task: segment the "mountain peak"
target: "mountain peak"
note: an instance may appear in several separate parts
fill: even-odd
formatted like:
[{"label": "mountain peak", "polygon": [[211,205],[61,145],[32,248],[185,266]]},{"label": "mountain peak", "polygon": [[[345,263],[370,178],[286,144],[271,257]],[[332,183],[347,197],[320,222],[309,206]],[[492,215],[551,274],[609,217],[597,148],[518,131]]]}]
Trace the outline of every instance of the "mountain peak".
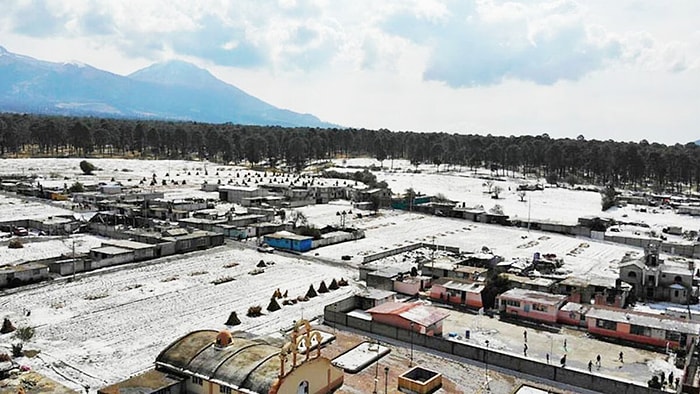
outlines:
[{"label": "mountain peak", "polygon": [[140,81],[171,85],[189,86],[196,87],[209,86],[220,83],[210,72],[195,65],[181,60],[170,60],[163,62],[157,63],[132,73],[127,77]]}]

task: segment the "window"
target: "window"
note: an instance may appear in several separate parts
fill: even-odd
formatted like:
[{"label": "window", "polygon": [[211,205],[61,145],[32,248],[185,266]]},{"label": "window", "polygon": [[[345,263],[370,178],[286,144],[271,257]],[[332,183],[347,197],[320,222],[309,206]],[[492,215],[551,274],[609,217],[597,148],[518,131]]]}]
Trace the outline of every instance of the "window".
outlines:
[{"label": "window", "polygon": [[617,323],[615,322],[602,319],[596,319],[596,327],[599,328],[616,331],[617,325]]},{"label": "window", "polygon": [[647,327],[636,325],[631,325],[630,329],[630,333],[634,335],[647,336],[651,336],[651,329]]},{"label": "window", "polygon": [[677,298],[679,297],[679,292],[680,291],[676,290],[674,292],[674,297]]},{"label": "window", "polygon": [[533,310],[543,312],[547,312],[548,309],[546,305],[537,304],[533,304],[532,307]]},{"label": "window", "polygon": [[227,394],[231,394],[232,393],[232,389],[229,387],[223,386],[219,386],[219,393]]},{"label": "window", "polygon": [[520,302],[518,301],[506,299],[507,300],[503,300],[505,304],[506,305],[511,306],[519,308],[520,306]]},{"label": "window", "polygon": [[676,283],[682,283],[682,279],[681,276],[675,276],[674,281]]},{"label": "window", "polygon": [[667,340],[678,342],[680,341],[681,337],[680,333],[672,331],[666,331],[666,335],[665,336]]},{"label": "window", "polygon": [[203,385],[203,381],[202,378],[194,376],[190,378],[193,384],[200,385],[200,386]]},{"label": "window", "polygon": [[637,273],[633,271],[631,271],[628,273],[628,277],[632,278],[636,278],[637,277]]}]

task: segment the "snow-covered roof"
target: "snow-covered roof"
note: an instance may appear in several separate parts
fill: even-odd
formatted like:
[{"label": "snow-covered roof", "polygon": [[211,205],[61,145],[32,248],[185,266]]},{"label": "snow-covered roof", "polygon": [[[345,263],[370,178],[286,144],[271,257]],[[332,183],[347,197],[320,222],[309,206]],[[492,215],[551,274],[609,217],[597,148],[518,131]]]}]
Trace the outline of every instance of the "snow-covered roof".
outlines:
[{"label": "snow-covered roof", "polygon": [[447,289],[457,290],[464,291],[472,293],[481,293],[484,288],[484,284],[479,282],[479,283],[453,278],[440,278],[434,282],[434,285],[440,285]]},{"label": "snow-covered roof", "polygon": [[567,296],[546,293],[537,291],[515,288],[516,289],[511,289],[499,295],[498,298],[508,298],[539,303],[540,304],[557,305],[567,300]]},{"label": "snow-covered roof", "polygon": [[409,321],[425,327],[432,325],[448,317],[449,313],[443,310],[418,303],[385,302],[366,311],[371,314],[386,314],[397,315]]},{"label": "snow-covered roof", "polygon": [[700,323],[695,323],[677,319],[627,310],[607,309],[592,307],[588,312],[586,316],[591,318],[600,319],[658,329],[696,335],[700,334]]},{"label": "snow-covered roof", "polygon": [[90,251],[92,252],[99,253],[107,255],[114,255],[127,254],[133,252],[131,251],[133,250],[114,246],[105,246],[103,247],[95,248]]},{"label": "snow-covered roof", "polygon": [[270,234],[264,236],[265,238],[276,239],[284,239],[299,240],[297,241],[312,239],[312,237],[308,236],[299,235],[288,231],[281,231]]}]

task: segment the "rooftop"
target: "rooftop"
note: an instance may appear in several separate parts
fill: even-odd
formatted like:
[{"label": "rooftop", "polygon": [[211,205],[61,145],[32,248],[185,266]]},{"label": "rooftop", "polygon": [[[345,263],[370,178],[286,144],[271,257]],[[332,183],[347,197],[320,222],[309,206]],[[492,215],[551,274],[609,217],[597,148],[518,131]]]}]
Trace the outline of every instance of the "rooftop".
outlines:
[{"label": "rooftop", "polygon": [[603,308],[593,307],[587,312],[587,317],[642,326],[647,327],[696,335],[700,330],[700,323],[688,322],[688,321],[651,314],[626,310],[611,309]]},{"label": "rooftop", "polygon": [[556,305],[567,300],[567,296],[563,295],[556,295],[537,291],[515,288],[505,292],[498,296],[500,298],[509,298],[518,299],[524,301],[530,301],[543,304]]},{"label": "rooftop", "polygon": [[420,303],[385,302],[366,311],[372,314],[390,314],[397,315],[405,319],[426,327],[436,323],[448,317],[449,313],[441,309],[427,306]]}]

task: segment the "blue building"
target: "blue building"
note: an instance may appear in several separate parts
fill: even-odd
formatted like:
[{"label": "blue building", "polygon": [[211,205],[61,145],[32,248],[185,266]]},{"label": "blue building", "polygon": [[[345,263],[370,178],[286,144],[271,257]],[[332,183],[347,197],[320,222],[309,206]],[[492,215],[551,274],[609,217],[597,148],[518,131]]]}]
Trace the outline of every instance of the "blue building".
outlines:
[{"label": "blue building", "polygon": [[280,231],[264,236],[264,242],[270,246],[277,249],[282,249],[303,252],[310,250],[312,247],[312,237],[299,235],[286,231]]}]

